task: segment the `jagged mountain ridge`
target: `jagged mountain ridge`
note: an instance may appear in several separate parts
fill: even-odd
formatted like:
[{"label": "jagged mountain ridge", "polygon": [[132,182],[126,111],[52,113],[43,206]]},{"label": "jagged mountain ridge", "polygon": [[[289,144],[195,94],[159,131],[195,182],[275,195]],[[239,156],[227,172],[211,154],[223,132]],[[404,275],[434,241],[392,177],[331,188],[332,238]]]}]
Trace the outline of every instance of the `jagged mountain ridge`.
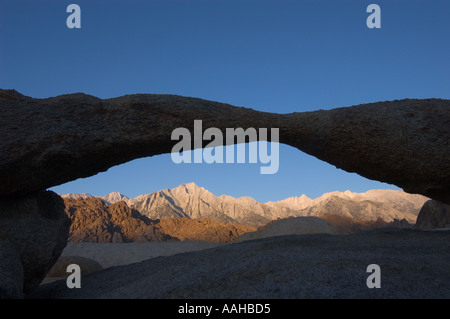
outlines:
[{"label": "jagged mountain ridge", "polygon": [[[150,219],[155,219],[184,217],[192,219],[208,218],[225,223],[234,223],[258,227],[276,219],[286,218],[290,216],[315,216],[319,217],[328,214],[349,218],[353,220],[365,222],[380,219],[386,222],[404,219],[410,223],[415,223],[418,212],[428,198],[421,195],[406,193],[400,190],[371,190],[364,193],[338,192],[327,193],[315,199],[311,199],[304,195],[290,198],[276,202],[261,203],[249,197],[242,197],[236,198],[226,195],[216,196],[204,188],[198,186],[194,183],[187,183],[171,189],[165,189],[149,194],[138,196],[132,199],[119,193],[112,193],[100,198],[108,205],[123,201]],[[78,197],[82,194],[66,194],[61,197],[68,198]],[[92,196],[87,193],[83,196]]]}]

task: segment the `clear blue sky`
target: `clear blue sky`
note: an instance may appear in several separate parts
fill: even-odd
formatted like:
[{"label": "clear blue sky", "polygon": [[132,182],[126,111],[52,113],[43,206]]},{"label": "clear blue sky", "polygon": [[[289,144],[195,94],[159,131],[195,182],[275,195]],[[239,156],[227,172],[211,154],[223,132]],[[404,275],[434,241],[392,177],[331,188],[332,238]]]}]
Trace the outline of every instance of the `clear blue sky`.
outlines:
[{"label": "clear blue sky", "polygon": [[[25,95],[40,98],[81,91],[102,98],[109,98],[132,93],[163,93],[197,97],[266,111],[283,113],[325,109],[371,102],[408,98],[450,98],[450,1],[378,0],[308,1],[207,0],[111,1],[40,1],[0,0],[0,88],[16,90]],[[275,175],[259,175],[260,164],[173,164],[169,154],[132,161],[86,179],[81,179],[52,189],[60,193],[87,192],[98,196],[117,191],[131,197],[193,181],[218,195],[250,196],[262,202],[305,194],[313,198],[334,190],[361,192],[375,188],[397,188],[392,185],[376,182],[345,172],[283,144],[280,148],[280,169]],[[366,25],[366,8],[371,2],[381,6],[381,29],[369,29]],[[81,29],[68,29],[66,8],[71,2],[81,6]]]}]

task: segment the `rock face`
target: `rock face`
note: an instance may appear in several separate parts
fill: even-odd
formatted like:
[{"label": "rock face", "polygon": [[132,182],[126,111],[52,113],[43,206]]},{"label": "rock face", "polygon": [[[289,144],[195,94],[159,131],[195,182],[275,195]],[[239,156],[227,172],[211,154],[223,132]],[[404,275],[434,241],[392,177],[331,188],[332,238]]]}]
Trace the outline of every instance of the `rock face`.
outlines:
[{"label": "rock face", "polygon": [[26,295],[35,289],[44,278],[46,274],[60,256],[67,243],[70,222],[65,213],[64,208],[65,208],[63,199],[53,192],[47,191],[43,191],[28,196],[16,198],[0,198],[0,237],[5,238],[12,244],[20,257],[23,269],[23,293]]},{"label": "rock face", "polygon": [[319,234],[321,233],[328,234],[337,234],[336,228],[326,221],[316,217],[297,217],[295,218],[290,218],[277,221],[271,223],[264,228],[260,230],[252,232],[248,232],[235,239],[233,242],[237,243],[249,240],[278,236],[289,235]]},{"label": "rock face", "polygon": [[445,204],[438,201],[432,200],[428,200],[424,205],[420,211],[417,220],[415,227],[416,229],[427,230],[442,228],[446,228],[450,227],[450,205]]},{"label": "rock face", "polygon": [[[108,168],[137,158],[171,152],[174,143],[171,139],[171,133],[175,128],[184,127],[193,132],[194,119],[203,119],[203,128],[216,127],[225,132],[225,128],[279,128],[280,142],[290,145],[349,172],[355,172],[367,178],[398,185],[407,192],[420,194],[450,204],[450,130],[450,101],[438,99],[415,100],[411,99],[367,104],[325,111],[285,114],[266,113],[205,100],[171,95],[152,95],[146,94],[130,95],[104,100],[80,93],[43,99],[35,99],[10,90],[1,90],[0,95],[0,180],[4,181],[0,186],[0,195],[16,195],[38,191],[82,177],[93,175]],[[28,171],[33,166],[33,175]]]},{"label": "rock face", "polygon": [[19,254],[13,245],[9,241],[0,239],[0,299],[10,298],[8,299],[17,298],[23,298],[23,269]]},{"label": "rock face", "polygon": [[226,195],[216,196],[204,188],[198,186],[194,183],[187,183],[172,189],[166,189],[147,195],[143,195],[136,197],[133,201],[135,208],[144,215],[152,219],[163,219],[169,217],[187,217],[192,219],[207,218],[224,223],[233,224],[243,224],[255,227],[263,225],[278,217],[276,210],[272,210],[264,205],[249,197],[234,198]]},{"label": "rock face", "polygon": [[297,216],[314,216],[321,217],[326,214],[335,215],[363,222],[374,221],[380,218],[387,222],[391,222],[395,219],[405,219],[411,223],[415,223],[418,214],[422,206],[429,198],[421,195],[411,194],[398,190],[389,190],[376,189],[361,193],[354,193],[349,191],[341,192],[337,191],[326,193],[315,199],[311,199],[303,195],[299,197],[292,197],[276,202],[270,202],[266,203],[267,206],[284,210],[297,212]]},{"label": "rock face", "polygon": [[166,235],[153,225],[152,221],[126,205],[123,201],[115,203],[109,206],[98,198],[90,198],[73,200],[65,198],[66,212],[71,221],[69,241],[74,242],[97,242],[101,243],[141,241],[159,241],[172,240],[171,236]]},{"label": "rock face", "polygon": [[164,218],[166,219],[161,219],[157,225],[161,231],[171,236],[178,238],[182,241],[205,241],[223,243],[230,243],[234,239],[245,233],[255,231],[255,227],[248,226],[237,224],[226,224],[207,218],[196,219],[182,218]]},{"label": "rock face", "polygon": [[121,201],[108,205],[99,198],[71,199],[65,197],[66,211],[71,220],[69,242],[93,242],[104,243],[135,242],[154,242],[186,240],[219,242],[230,242],[235,238],[248,231],[255,231],[254,227],[236,224],[227,224],[207,218],[196,219],[182,218],[168,218],[151,220],[136,210],[129,208],[125,202]]},{"label": "rock face", "polygon": [[409,208],[401,208],[397,209],[394,205],[377,201],[365,200],[360,201],[347,198],[343,198],[338,196],[331,196],[315,202],[307,208],[296,211],[296,216],[314,216],[322,218],[326,215],[330,215],[339,216],[345,218],[350,218],[356,222],[367,223],[375,221],[379,218],[387,222],[391,222],[397,219],[406,219],[409,223],[414,224],[417,217],[418,210],[411,207]]},{"label": "rock face", "polygon": [[[133,199],[128,198],[128,197],[121,194],[117,192],[114,192],[100,198],[107,204],[113,204],[122,201],[126,203],[130,208],[134,203]],[[76,194],[71,194],[72,196],[76,196]]]}]

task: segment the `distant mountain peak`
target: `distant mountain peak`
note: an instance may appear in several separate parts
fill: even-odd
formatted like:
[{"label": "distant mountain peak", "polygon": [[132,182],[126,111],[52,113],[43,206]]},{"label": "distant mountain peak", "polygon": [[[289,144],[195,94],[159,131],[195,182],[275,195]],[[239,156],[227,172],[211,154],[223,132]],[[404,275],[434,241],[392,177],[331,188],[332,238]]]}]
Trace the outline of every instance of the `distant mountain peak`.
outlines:
[{"label": "distant mountain peak", "polygon": [[104,202],[110,205],[111,204],[113,204],[122,201],[126,202],[129,206],[133,205],[134,201],[135,200],[131,199],[124,195],[118,192],[112,192],[100,198],[104,201]]},{"label": "distant mountain peak", "polygon": [[202,188],[204,187],[200,187],[194,182],[190,182],[188,183],[184,183],[179,186],[183,186],[188,187],[198,188]]},{"label": "distant mountain peak", "polygon": [[177,187],[165,190],[166,191],[167,191],[171,194],[176,194],[178,195],[183,194],[201,196],[214,196],[213,194],[203,187],[198,186],[198,185],[193,182],[189,182],[191,183],[184,183],[180,185]]},{"label": "distant mountain peak", "polygon": [[126,197],[128,196],[121,194],[123,193],[117,192],[112,192],[104,196],[117,196]]},{"label": "distant mountain peak", "polygon": [[183,187],[189,191],[202,190],[206,190],[202,187],[199,187],[198,185],[193,182],[189,182],[191,183],[184,183],[177,187],[175,188]]}]

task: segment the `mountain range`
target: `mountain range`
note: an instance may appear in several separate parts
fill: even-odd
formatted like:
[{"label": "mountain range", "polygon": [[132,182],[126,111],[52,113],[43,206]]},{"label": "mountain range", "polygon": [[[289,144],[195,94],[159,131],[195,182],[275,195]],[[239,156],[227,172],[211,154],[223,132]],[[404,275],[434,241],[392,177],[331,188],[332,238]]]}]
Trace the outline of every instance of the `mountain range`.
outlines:
[{"label": "mountain range", "polygon": [[100,198],[107,206],[123,201],[131,208],[151,220],[155,220],[169,218],[208,219],[227,224],[239,224],[254,227],[261,227],[274,220],[302,216],[314,216],[333,220],[337,222],[348,221],[361,224],[380,223],[391,223],[401,221],[411,224],[415,223],[420,209],[429,198],[420,195],[407,193],[400,190],[370,190],[364,193],[353,193],[349,191],[327,193],[315,199],[311,199],[304,195],[289,198],[275,202],[261,203],[249,197],[242,197],[236,198],[226,195],[216,196],[204,188],[198,186],[194,183],[186,183],[175,188],[161,190],[153,193],[130,198],[117,192],[111,193],[102,197],[93,196],[89,194],[65,194],[60,196],[66,199],[79,199]]}]

